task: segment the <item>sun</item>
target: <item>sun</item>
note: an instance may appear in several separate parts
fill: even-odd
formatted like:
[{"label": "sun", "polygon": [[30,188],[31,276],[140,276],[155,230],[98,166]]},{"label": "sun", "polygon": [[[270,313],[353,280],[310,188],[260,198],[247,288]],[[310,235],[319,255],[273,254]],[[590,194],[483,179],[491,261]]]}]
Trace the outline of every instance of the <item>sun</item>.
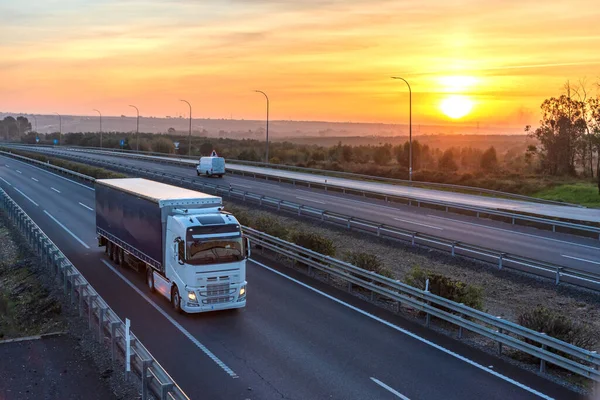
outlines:
[{"label": "sun", "polygon": [[473,107],[473,101],[466,96],[462,95],[451,95],[442,100],[440,107],[441,111],[447,116],[453,119],[459,119],[469,114]]}]

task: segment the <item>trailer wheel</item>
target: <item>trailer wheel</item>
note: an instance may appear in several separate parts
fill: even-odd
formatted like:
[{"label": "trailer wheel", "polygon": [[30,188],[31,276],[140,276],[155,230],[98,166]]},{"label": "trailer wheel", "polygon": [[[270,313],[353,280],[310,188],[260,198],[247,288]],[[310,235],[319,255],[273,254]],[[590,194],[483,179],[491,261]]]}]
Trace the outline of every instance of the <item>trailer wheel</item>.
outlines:
[{"label": "trailer wheel", "polygon": [[114,259],[114,245],[113,243],[109,241],[107,244],[108,252],[108,256],[111,261],[115,260]]},{"label": "trailer wheel", "polygon": [[181,300],[179,292],[177,286],[173,286],[171,296],[172,303],[173,307],[177,312],[181,312]]},{"label": "trailer wheel", "polygon": [[147,271],[146,275],[147,275],[146,281],[147,279],[147,284],[151,293],[155,291],[154,282],[153,272],[152,268],[148,267],[147,266]]},{"label": "trailer wheel", "polygon": [[124,256],[124,251],[122,248],[118,248],[117,250],[117,254],[118,264],[124,267],[126,266]]},{"label": "trailer wheel", "polygon": [[120,265],[120,259],[119,254],[121,249],[117,246],[118,245],[113,244],[113,248],[112,259],[115,265]]}]

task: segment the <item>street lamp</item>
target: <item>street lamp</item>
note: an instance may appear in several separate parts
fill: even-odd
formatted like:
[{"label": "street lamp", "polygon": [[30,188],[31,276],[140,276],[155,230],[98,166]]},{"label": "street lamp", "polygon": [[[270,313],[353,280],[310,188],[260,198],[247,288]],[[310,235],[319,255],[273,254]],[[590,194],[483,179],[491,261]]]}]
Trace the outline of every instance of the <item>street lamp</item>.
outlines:
[{"label": "street lamp", "polygon": [[269,164],[269,144],[268,140],[269,126],[269,99],[267,95],[267,94],[262,91],[258,90],[255,90],[255,92],[261,93],[265,96],[266,100],[266,150],[266,154],[265,159],[266,157],[265,163]]},{"label": "street lamp", "polygon": [[128,105],[131,107],[135,108],[137,112],[137,118],[136,137],[136,151],[140,152],[139,151],[139,111],[137,107],[133,105]]},{"label": "street lamp", "polygon": [[59,145],[61,144],[62,126],[62,119],[61,115],[55,112],[53,113],[59,116]]},{"label": "street lamp", "polygon": [[35,131],[37,134],[37,120],[35,116],[35,115],[32,114],[31,116],[33,117],[35,125]]},{"label": "street lamp", "polygon": [[93,111],[95,111],[99,114],[100,122],[100,148],[104,147],[103,146],[103,137],[102,128],[102,115],[100,111],[96,109],[93,109]]},{"label": "street lamp", "polygon": [[398,77],[392,77],[392,79],[398,79],[403,81],[407,84],[409,91],[409,181],[412,181],[412,93],[411,88],[409,84],[404,78]]},{"label": "street lamp", "polygon": [[184,100],[179,100],[186,103],[187,103],[189,107],[190,112],[189,115],[189,137],[188,152],[188,156],[191,156],[191,145],[192,125],[192,107],[190,103],[188,101]]}]

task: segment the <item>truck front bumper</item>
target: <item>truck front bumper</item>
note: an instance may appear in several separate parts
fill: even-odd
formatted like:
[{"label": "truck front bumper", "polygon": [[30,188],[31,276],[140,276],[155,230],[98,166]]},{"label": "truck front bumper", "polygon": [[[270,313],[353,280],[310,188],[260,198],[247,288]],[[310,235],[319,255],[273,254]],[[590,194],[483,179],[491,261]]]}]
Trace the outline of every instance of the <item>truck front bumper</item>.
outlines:
[{"label": "truck front bumper", "polygon": [[216,296],[210,297],[203,296],[201,291],[187,288],[188,292],[194,292],[197,301],[191,301],[186,294],[185,298],[182,294],[181,309],[187,313],[197,313],[231,309],[245,308],[246,304],[246,282],[234,286],[234,293],[225,296],[217,297]]}]

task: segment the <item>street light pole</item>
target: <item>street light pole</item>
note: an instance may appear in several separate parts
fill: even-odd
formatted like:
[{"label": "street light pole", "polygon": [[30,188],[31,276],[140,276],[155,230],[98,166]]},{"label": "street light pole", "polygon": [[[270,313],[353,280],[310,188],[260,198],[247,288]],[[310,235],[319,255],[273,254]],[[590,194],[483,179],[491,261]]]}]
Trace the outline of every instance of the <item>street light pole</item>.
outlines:
[{"label": "street light pole", "polygon": [[189,107],[190,112],[189,115],[189,135],[188,152],[188,156],[191,156],[191,145],[192,125],[192,107],[190,103],[188,101],[184,100],[179,100],[186,103],[187,103]]},{"label": "street light pole", "polygon": [[268,143],[269,137],[269,99],[266,93],[262,91],[258,90],[255,90],[255,92],[261,93],[265,96],[266,100],[266,154],[265,159],[266,157],[265,163],[269,164],[269,141]]},{"label": "street light pole", "polygon": [[398,79],[403,81],[407,84],[409,91],[409,181],[412,181],[412,93],[411,88],[409,84],[404,78],[398,77],[392,77],[392,79]]},{"label": "street light pole", "polygon": [[100,111],[96,109],[92,109],[95,111],[99,114],[100,122],[100,148],[104,147],[103,146],[103,140],[102,123],[102,115]]},{"label": "street light pole", "polygon": [[140,152],[139,151],[139,111],[137,107],[133,105],[130,105],[130,107],[132,107],[136,109],[137,113],[137,119],[136,136],[136,151]]},{"label": "street light pole", "polygon": [[62,131],[62,119],[61,115],[55,112],[53,113],[59,116],[59,145],[63,144],[62,143],[61,141]]},{"label": "street light pole", "polygon": [[33,117],[35,125],[35,131],[37,134],[37,120],[35,116],[35,115],[32,114],[31,116]]}]

